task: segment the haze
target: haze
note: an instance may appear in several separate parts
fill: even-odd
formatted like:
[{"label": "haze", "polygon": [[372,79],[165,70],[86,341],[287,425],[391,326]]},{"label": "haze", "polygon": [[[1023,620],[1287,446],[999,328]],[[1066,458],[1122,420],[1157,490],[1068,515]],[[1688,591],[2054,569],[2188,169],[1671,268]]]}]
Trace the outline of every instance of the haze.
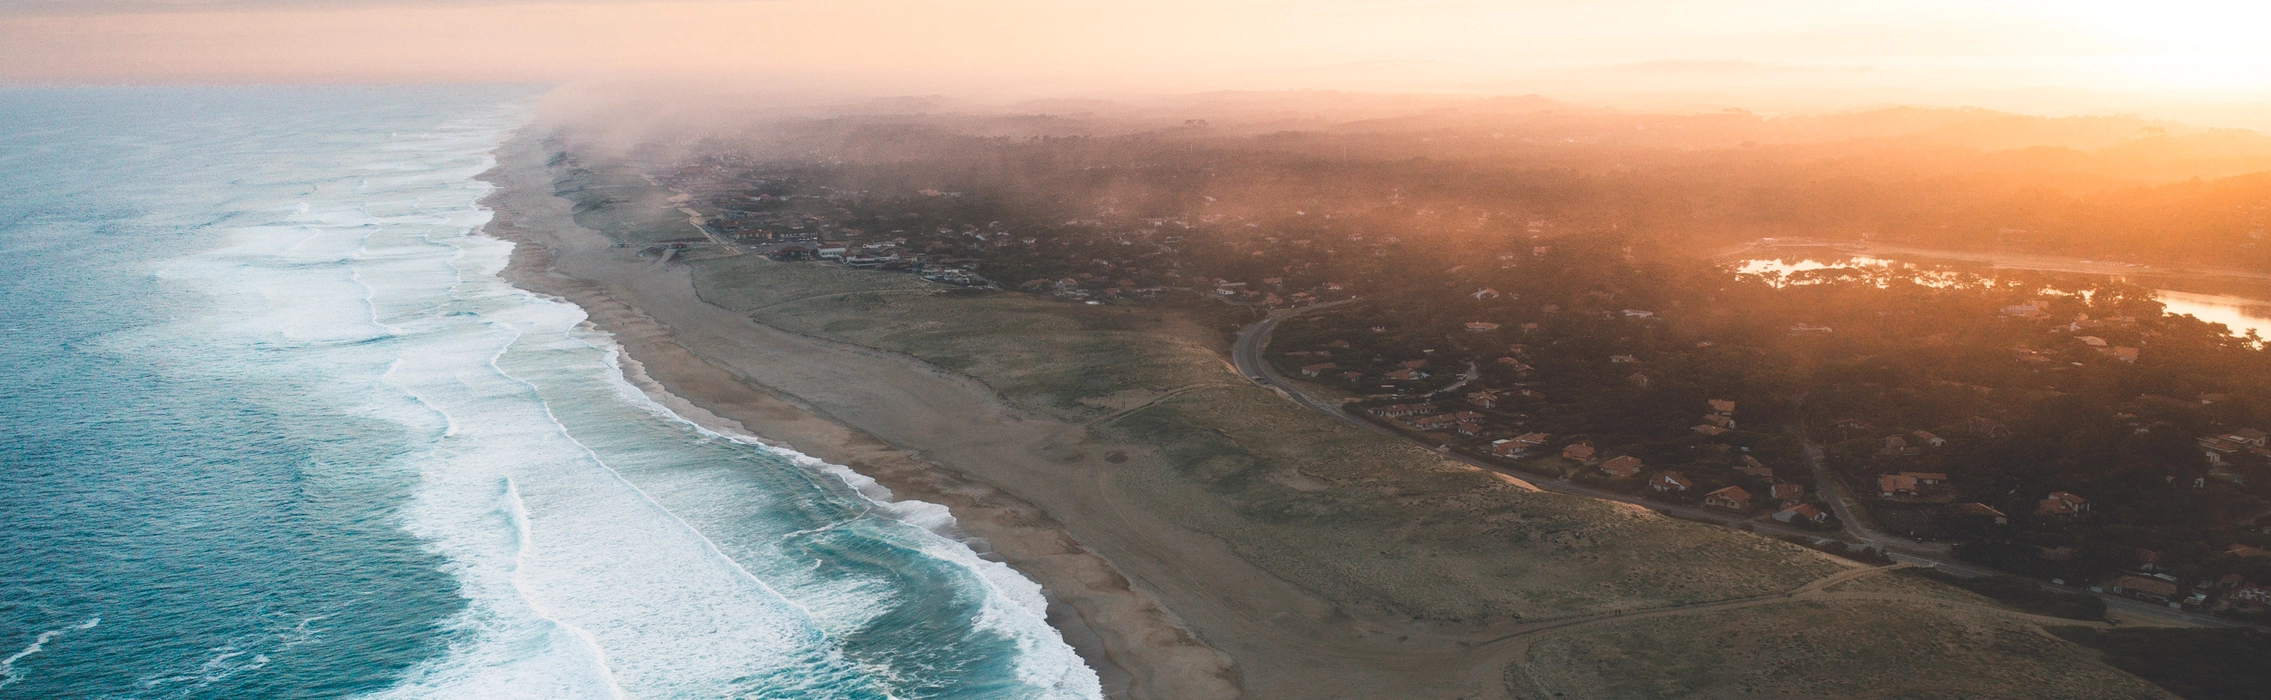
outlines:
[{"label": "haze", "polygon": [[1135,3],[992,0],[946,3],[905,0],[670,2],[453,3],[376,0],[20,0],[0,3],[0,83],[57,83],[516,81],[658,82],[691,78],[894,93],[956,93],[995,98],[1185,92],[1230,89],[1319,89],[1487,94],[1530,93],[1652,108],[1846,109],[1887,103],[1973,105],[2038,113],[2144,112],[2214,125],[2263,127],[2271,81],[2271,10],[2258,3],[2190,1],[2148,3],[2017,0],[1829,4],[1789,0],[1568,2],[1181,0]]}]

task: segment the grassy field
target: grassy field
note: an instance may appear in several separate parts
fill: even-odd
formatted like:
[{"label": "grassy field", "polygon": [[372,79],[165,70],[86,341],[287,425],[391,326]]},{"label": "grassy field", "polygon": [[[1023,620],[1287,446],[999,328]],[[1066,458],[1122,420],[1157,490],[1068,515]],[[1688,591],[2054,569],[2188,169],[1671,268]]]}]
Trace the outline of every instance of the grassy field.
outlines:
[{"label": "grassy field", "polygon": [[2193,629],[2143,628],[2098,630],[2082,627],[2061,627],[2052,630],[2061,637],[2102,651],[2105,662],[2152,681],[2189,700],[2238,700],[2263,697],[2271,685],[2271,635],[2240,629]]},{"label": "grassy field", "polygon": [[2147,698],[2168,696],[2151,684],[2094,661],[2092,652],[2025,624],[1951,613],[1931,605],[1857,601],[1797,603],[1588,628],[1535,641],[1509,675],[1509,686],[1546,698],[1672,697],[2005,698]]},{"label": "grassy field", "polygon": [[1147,446],[1167,465],[1154,474],[1132,467],[1117,474],[1127,492],[1149,494],[1151,504],[1230,542],[1248,559],[1335,600],[1381,607],[1428,619],[1539,618],[1747,596],[1786,590],[1837,569],[1839,565],[1795,547],[1718,528],[1673,521],[1596,501],[1521,490],[1492,475],[1299,408],[1238,376],[1212,347],[1218,329],[1160,309],[1067,304],[1020,293],[951,291],[907,275],[735,258],[697,262],[695,280],[705,300],[745,312],[770,325],[834,340],[903,353],[981,380],[1022,407],[1070,420],[1092,421],[1095,439]]},{"label": "grassy field", "polygon": [[2018,577],[2004,576],[1960,577],[1933,570],[1912,569],[1901,571],[1900,575],[1954,586],[1991,599],[2011,608],[2032,613],[2078,620],[2096,621],[2105,619],[2106,603],[2096,595],[2055,591],[2043,588],[2034,581]]},{"label": "grassy field", "polygon": [[1024,407],[1074,421],[1092,419],[1174,389],[1202,384],[1244,381],[1225,368],[1185,321],[1161,311],[1058,303],[1023,294],[955,288],[927,282],[914,275],[863,271],[813,264],[734,259],[709,261],[694,266],[697,289],[706,301],[749,313],[768,325],[844,342],[908,354],[944,368],[977,378]]},{"label": "grassy field", "polygon": [[556,194],[575,202],[574,217],[577,224],[600,233],[619,243],[640,247],[666,241],[705,238],[691,223],[687,216],[668,203],[671,193],[650,183],[626,166],[606,165],[587,170],[566,171],[555,182]]}]

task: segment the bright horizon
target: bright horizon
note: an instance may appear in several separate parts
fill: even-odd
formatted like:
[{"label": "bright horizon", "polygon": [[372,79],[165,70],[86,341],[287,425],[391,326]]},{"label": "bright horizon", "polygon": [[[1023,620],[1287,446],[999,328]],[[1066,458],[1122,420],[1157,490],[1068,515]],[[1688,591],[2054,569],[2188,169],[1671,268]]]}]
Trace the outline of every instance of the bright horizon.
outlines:
[{"label": "bright horizon", "polygon": [[1887,104],[1968,105],[2045,114],[2133,112],[2212,125],[2271,127],[2271,12],[2264,4],[2194,0],[2149,3],[2000,0],[1825,5],[1791,0],[1570,2],[1566,1],[1358,0],[1107,3],[1004,0],[940,3],[909,0],[461,3],[408,0],[16,0],[0,3],[0,84],[489,81],[662,83],[693,80],[775,88],[961,95],[988,98],[1297,89],[1539,95],[1660,110],[1742,106],[1768,112],[1837,110]]}]

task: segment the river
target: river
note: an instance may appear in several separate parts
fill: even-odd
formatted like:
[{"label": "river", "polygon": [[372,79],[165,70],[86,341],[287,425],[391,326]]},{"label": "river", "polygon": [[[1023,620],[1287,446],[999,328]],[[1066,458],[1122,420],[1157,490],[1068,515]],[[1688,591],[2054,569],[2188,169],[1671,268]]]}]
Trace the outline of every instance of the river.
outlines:
[{"label": "river", "polygon": [[[2204,321],[2223,324],[2235,334],[2243,336],[2252,331],[2260,336],[2271,337],[2271,291],[2243,282],[2196,278],[2173,278],[2155,275],[2095,275],[2154,288],[2158,300],[2165,305],[2167,313],[2193,316]],[[1923,269],[1934,269],[1942,266],[1864,255],[1822,254],[1740,259],[1730,264],[1737,272],[1749,274],[1788,273],[1837,267],[1882,267],[1898,265]]]}]

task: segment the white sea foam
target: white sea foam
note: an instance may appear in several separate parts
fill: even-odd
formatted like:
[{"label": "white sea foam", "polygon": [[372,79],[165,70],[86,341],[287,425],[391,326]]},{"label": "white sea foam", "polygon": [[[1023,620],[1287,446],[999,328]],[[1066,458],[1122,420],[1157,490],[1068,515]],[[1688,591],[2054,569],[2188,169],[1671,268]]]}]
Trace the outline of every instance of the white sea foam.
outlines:
[{"label": "white sea foam", "polygon": [[14,665],[20,660],[43,651],[46,644],[71,631],[92,629],[101,622],[100,616],[94,616],[76,625],[40,632],[30,644],[16,652],[0,660],[0,690],[21,681],[24,674]]},{"label": "white sea foam", "polygon": [[[448,651],[412,668],[397,685],[374,696],[387,698],[848,697],[882,697],[911,674],[969,672],[963,669],[891,668],[888,648],[848,658],[836,635],[859,631],[901,602],[903,577],[808,558],[782,559],[799,539],[849,533],[925,554],[962,594],[979,600],[976,619],[960,621],[1015,646],[1014,673],[1030,690],[1013,697],[1097,698],[1100,684],[1046,621],[1041,588],[1000,563],[982,560],[942,506],[903,500],[851,471],[743,437],[713,433],[670,412],[611,370],[618,347],[585,325],[581,309],[516,289],[497,279],[512,246],[472,232],[490,216],[476,201],[489,187],[470,178],[494,164],[486,152],[520,115],[507,110],[464,118],[428,134],[404,133],[351,177],[317,184],[312,191],[246,208],[272,213],[267,220],[234,222],[230,246],[171,265],[159,273],[192,281],[220,299],[211,311],[189,318],[209,341],[263,347],[275,362],[221,371],[319,373],[308,382],[357,414],[401,426],[421,446],[387,464],[419,484],[400,521],[446,561],[468,606],[451,620]],[[254,667],[270,649],[248,643],[214,651],[208,666],[167,677],[168,688]],[[848,508],[852,515],[810,528],[781,528],[751,518],[764,507],[787,513]],[[785,461],[816,477],[806,482],[739,478]],[[855,519],[861,504],[890,521]],[[113,342],[171,343],[161,334]],[[308,640],[311,620],[301,622],[293,639]],[[307,353],[323,353],[321,363],[291,362]]]},{"label": "white sea foam", "polygon": [[[619,398],[711,438],[731,441],[778,455],[797,465],[831,475],[896,520],[915,526],[931,536],[922,542],[924,553],[962,568],[989,587],[986,603],[977,621],[979,627],[1014,640],[1022,654],[1016,671],[1023,682],[1050,693],[1045,697],[1084,698],[1101,697],[1100,679],[1046,621],[1048,601],[1042,587],[1005,564],[981,558],[980,552],[991,547],[964,531],[946,506],[914,499],[901,500],[874,479],[849,468],[763,441],[757,436],[716,430],[675,413],[619,374],[608,377]],[[610,366],[619,363],[620,350],[606,334],[586,329],[582,339],[607,352]]]}]

